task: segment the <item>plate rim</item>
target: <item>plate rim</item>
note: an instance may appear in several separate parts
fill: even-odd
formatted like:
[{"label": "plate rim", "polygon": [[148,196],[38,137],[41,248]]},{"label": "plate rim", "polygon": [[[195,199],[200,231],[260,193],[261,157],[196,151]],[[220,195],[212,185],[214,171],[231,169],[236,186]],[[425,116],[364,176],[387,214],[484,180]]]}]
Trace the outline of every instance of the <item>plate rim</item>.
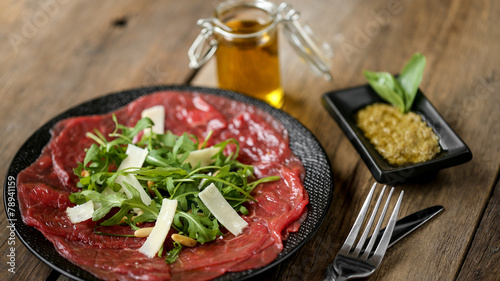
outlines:
[{"label": "plate rim", "polygon": [[[270,263],[262,267],[233,273],[227,273],[213,280],[244,280],[259,275],[287,259],[296,252],[314,236],[324,221],[330,206],[333,193],[333,173],[329,159],[323,147],[316,137],[297,119],[282,110],[275,108],[264,102],[236,92],[217,88],[173,84],[171,85],[159,85],[140,87],[116,91],[93,98],[71,107],[56,115],[35,130],[19,148],[11,161],[6,174],[4,185],[4,207],[8,223],[21,224],[21,229],[27,228],[35,231],[43,237],[50,248],[62,259],[78,269],[76,273],[63,268],[55,264],[31,246],[30,241],[20,232],[18,227],[14,228],[17,236],[21,242],[32,254],[53,269],[66,276],[76,280],[100,280],[92,274],[61,256],[55,249],[54,244],[47,239],[34,227],[25,225],[21,217],[17,195],[17,179],[18,173],[30,165],[22,167],[17,173],[12,173],[15,163],[29,144],[39,138],[49,138],[46,142],[41,145],[41,149],[47,145],[51,136],[49,132],[57,122],[70,117],[90,115],[87,113],[83,114],[75,114],[79,109],[116,97],[130,96],[119,103],[110,105],[105,109],[99,109],[97,113],[90,114],[104,114],[124,106],[140,97],[162,91],[194,92],[225,97],[237,101],[252,105],[269,114],[280,122],[287,129],[290,137],[290,130],[282,119],[295,123],[288,126],[295,125],[307,133],[310,140],[316,143],[319,149],[318,153],[323,157],[328,169],[326,176],[329,185],[325,187],[327,192],[326,205],[322,208],[316,223],[303,239],[294,247],[283,255],[283,251]],[[7,202],[8,183],[11,176],[15,178],[15,215],[14,219],[9,216]],[[92,278],[82,278],[78,273],[83,272]],[[304,184],[308,178],[308,174],[306,173]],[[285,250],[287,239],[283,242]],[[40,155],[41,151],[35,158],[36,160]],[[311,207],[311,200],[307,206]],[[292,144],[289,139],[290,149]]]}]

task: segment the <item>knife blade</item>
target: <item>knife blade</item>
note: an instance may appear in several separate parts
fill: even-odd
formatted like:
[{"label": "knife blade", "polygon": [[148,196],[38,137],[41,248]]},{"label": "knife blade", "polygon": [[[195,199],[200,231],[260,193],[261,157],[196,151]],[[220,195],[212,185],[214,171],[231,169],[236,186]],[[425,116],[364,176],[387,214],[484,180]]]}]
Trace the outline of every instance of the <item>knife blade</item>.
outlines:
[{"label": "knife blade", "polygon": [[[433,206],[428,208],[418,211],[403,218],[398,220],[395,225],[390,241],[389,246],[390,247],[415,230],[419,227],[445,209],[443,206]],[[385,230],[385,228],[378,232],[376,239],[375,245],[379,245],[378,244]],[[371,237],[367,239],[363,248],[366,248],[369,240],[370,242]],[[372,252],[376,251],[374,248]]]}]

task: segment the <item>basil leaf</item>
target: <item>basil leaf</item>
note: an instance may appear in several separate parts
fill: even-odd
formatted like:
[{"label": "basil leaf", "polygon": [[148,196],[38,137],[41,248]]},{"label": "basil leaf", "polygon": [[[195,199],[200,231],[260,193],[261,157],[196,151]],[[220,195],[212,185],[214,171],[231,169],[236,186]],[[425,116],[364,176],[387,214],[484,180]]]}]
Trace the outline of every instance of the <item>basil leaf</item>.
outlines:
[{"label": "basil leaf", "polygon": [[396,79],[388,72],[374,72],[366,70],[362,72],[371,86],[380,97],[391,104],[399,108],[402,113],[406,112],[405,111],[405,102],[404,97],[405,95],[403,90]]},{"label": "basil leaf", "polygon": [[404,90],[405,96],[405,112],[410,111],[419,86],[422,80],[423,74],[424,69],[426,64],[426,57],[419,53],[415,53],[406,64],[397,79]]}]

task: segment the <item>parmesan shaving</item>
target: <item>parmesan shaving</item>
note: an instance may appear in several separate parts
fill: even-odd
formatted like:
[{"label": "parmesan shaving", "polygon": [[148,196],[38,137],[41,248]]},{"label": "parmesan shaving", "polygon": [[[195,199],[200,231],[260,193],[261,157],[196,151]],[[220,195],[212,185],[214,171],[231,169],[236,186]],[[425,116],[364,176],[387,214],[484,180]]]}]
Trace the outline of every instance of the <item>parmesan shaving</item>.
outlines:
[{"label": "parmesan shaving", "polygon": [[139,251],[150,258],[153,258],[158,252],[161,248],[170,229],[176,211],[177,205],[177,200],[163,199],[161,208],[155,225],[152,230],[150,234],[143,245],[139,249]]},{"label": "parmesan shaving", "polygon": [[130,144],[129,144],[126,151],[127,157],[123,160],[118,168],[118,171],[130,168],[141,168],[148,154],[148,150],[145,148],[143,149],[134,145]]},{"label": "parmesan shaving", "polygon": [[216,186],[212,183],[201,192],[199,193],[199,197],[206,206],[210,211],[217,219],[223,226],[236,236],[242,233],[243,229],[249,225],[243,218],[241,218],[238,214],[230,205],[219,191]]},{"label": "parmesan shaving", "polygon": [[[126,151],[127,157],[123,160],[118,169],[118,171],[126,169],[135,168],[141,168],[148,154],[148,149],[143,149],[134,145],[129,144]],[[120,184],[122,187],[121,192],[124,192],[128,198],[132,198],[132,195],[128,189],[124,187],[124,182],[126,182],[135,188],[139,193],[142,201],[149,207],[151,203],[151,197],[146,193],[144,189],[135,176],[131,174],[121,175],[116,178],[115,183]]]},{"label": "parmesan shaving", "polygon": [[67,207],[66,212],[71,222],[75,224],[81,222],[91,219],[94,211],[94,204],[92,200],[90,200],[86,202],[86,203],[72,207]]},{"label": "parmesan shaving", "polygon": [[[143,118],[147,117],[151,119],[153,121],[154,125],[152,126],[152,132],[158,134],[164,134],[165,114],[165,108],[161,105],[157,105],[142,111],[141,116]],[[151,130],[151,129],[148,128],[144,130],[145,135],[146,134],[150,134]]]},{"label": "parmesan shaving", "polygon": [[126,194],[127,198],[133,198],[132,194],[128,189],[124,187],[124,182],[126,182],[133,187],[139,192],[142,202],[146,204],[148,206],[150,206],[152,201],[151,197],[148,195],[140,183],[135,176],[131,174],[124,175],[126,176],[121,175],[116,178],[115,183],[120,184],[122,187],[121,192],[123,192]]},{"label": "parmesan shaving", "polygon": [[211,158],[221,151],[219,147],[208,147],[210,148],[206,148],[199,150],[191,151],[190,153],[184,162],[185,163],[190,163],[192,167],[194,167],[200,163],[201,167],[210,165],[210,164],[214,162]]}]

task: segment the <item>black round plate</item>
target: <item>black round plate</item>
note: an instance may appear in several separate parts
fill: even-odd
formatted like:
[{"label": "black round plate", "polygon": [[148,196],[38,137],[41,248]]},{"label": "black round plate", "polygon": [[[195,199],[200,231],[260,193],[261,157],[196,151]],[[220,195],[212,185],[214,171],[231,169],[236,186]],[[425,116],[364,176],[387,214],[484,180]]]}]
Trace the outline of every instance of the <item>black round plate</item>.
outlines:
[{"label": "black round plate", "polygon": [[[52,119],[36,131],[23,145],[15,156],[10,166],[4,185],[4,206],[10,223],[14,223],[16,232],[20,240],[35,256],[54,269],[71,278],[78,280],[98,280],[95,276],[73,264],[58,254],[53,245],[35,228],[25,225],[22,220],[17,199],[17,189],[12,188],[18,173],[36,161],[44,147],[51,138],[50,129],[59,121],[69,117],[107,113],[123,106],[144,95],[159,91],[169,90],[185,92],[195,92],[221,96],[254,105],[269,113],[283,124],[289,132],[290,148],[302,161],[306,171],[304,185],[309,195],[310,199],[307,218],[302,224],[298,232],[292,233],[284,244],[284,249],[272,263],[260,268],[225,274],[215,280],[242,280],[258,274],[278,264],[295,252],[309,240],[317,230],[322,222],[329,207],[333,190],[333,180],[329,160],[324,150],[313,134],[298,121],[290,115],[263,102],[234,92],[219,89],[187,86],[175,86],[155,86],[128,90],[110,94],[87,102],[68,110]],[[9,205],[8,198],[15,198],[14,202],[15,206]]]}]

